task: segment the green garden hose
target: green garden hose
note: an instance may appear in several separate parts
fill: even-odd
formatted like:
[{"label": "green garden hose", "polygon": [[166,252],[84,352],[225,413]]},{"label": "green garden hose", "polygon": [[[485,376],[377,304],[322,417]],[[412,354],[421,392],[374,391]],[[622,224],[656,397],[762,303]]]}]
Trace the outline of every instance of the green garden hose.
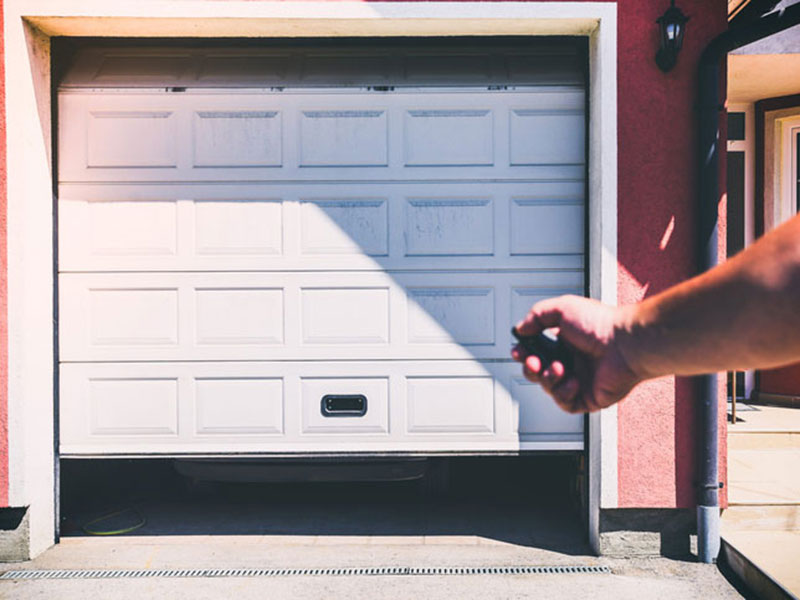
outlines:
[{"label": "green garden hose", "polygon": [[[133,507],[129,507],[117,511],[106,514],[91,521],[85,524],[82,528],[84,532],[90,535],[105,536],[120,535],[132,532],[142,527],[146,524],[146,520],[140,511]],[[100,530],[92,529],[91,526],[128,512],[131,512],[138,516],[139,522],[131,526],[113,530]]]}]

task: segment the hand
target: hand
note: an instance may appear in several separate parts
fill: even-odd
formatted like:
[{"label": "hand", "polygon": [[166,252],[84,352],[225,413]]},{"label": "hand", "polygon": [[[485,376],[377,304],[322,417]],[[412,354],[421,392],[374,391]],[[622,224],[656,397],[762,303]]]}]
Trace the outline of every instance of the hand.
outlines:
[{"label": "hand", "polygon": [[608,306],[594,300],[575,296],[563,296],[539,302],[532,307],[524,320],[517,324],[517,328],[522,335],[535,335],[546,329],[557,329],[559,337],[573,354],[573,372],[565,373],[564,365],[556,360],[543,370],[539,357],[528,355],[519,344],[512,349],[512,357],[523,364],[523,375],[531,382],[541,384],[563,410],[572,413],[593,412],[612,405],[622,399],[644,378],[636,374],[624,357],[617,342],[616,335],[623,317],[624,309]]}]

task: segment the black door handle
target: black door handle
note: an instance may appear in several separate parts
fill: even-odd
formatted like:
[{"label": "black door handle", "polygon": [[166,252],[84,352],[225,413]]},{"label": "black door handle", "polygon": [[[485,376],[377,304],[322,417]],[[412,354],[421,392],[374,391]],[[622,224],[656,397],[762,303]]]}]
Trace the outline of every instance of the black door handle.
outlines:
[{"label": "black door handle", "polygon": [[357,417],[364,416],[367,411],[367,397],[361,394],[346,394],[342,395],[336,394],[327,394],[322,397],[321,404],[321,412],[323,416],[330,417]]}]

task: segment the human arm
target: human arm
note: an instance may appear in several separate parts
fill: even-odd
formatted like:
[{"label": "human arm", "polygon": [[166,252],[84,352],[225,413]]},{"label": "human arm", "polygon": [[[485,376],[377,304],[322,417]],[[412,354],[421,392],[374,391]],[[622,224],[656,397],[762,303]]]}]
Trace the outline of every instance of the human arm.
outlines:
[{"label": "human arm", "polygon": [[800,359],[800,216],[796,216],[720,266],[634,305],[611,307],[589,299],[571,296],[550,299],[537,303],[516,327],[523,335],[534,335],[547,328],[558,328],[560,336],[572,351],[575,365],[572,371],[565,374],[563,365],[557,361],[543,369],[540,360],[515,347],[511,355],[524,364],[524,373],[529,380],[542,384],[561,407],[570,412],[587,412],[607,407],[622,399],[640,381],[668,374],[691,375],[724,370],[773,367]]}]

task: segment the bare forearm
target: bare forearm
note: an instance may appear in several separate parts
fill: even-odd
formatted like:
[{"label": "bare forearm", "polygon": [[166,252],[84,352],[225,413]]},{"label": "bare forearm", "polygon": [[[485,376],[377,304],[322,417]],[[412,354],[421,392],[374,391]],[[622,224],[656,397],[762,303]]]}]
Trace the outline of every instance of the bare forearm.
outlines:
[{"label": "bare forearm", "polygon": [[773,367],[800,359],[800,217],[796,217],[715,270],[687,281],[636,305],[621,309],[617,336],[621,351],[630,365],[645,378],[672,373],[686,375],[734,369]]}]

